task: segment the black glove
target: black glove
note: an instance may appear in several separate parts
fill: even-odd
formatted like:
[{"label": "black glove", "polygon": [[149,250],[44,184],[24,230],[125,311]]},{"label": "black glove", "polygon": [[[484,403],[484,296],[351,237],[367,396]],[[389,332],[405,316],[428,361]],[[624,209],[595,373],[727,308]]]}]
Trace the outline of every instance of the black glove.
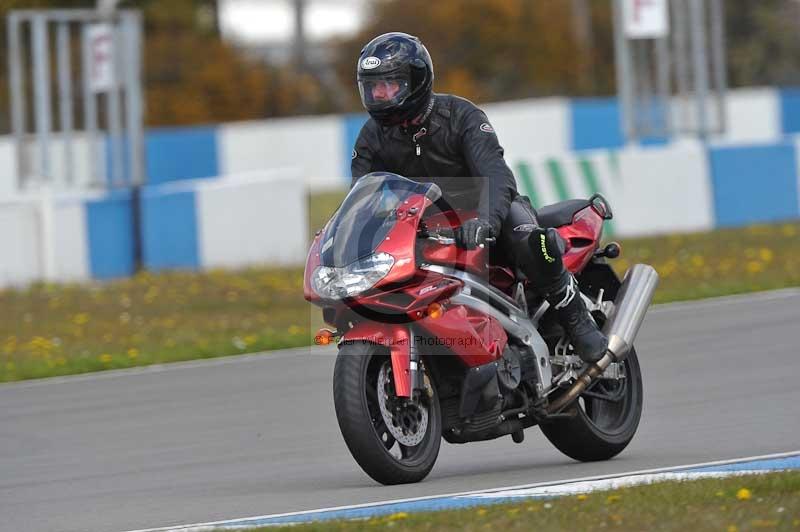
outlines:
[{"label": "black glove", "polygon": [[495,236],[494,229],[490,223],[484,219],[478,218],[473,218],[464,222],[455,232],[455,236],[456,244],[460,247],[470,250],[474,249],[480,245],[485,243],[487,238],[491,238]]}]

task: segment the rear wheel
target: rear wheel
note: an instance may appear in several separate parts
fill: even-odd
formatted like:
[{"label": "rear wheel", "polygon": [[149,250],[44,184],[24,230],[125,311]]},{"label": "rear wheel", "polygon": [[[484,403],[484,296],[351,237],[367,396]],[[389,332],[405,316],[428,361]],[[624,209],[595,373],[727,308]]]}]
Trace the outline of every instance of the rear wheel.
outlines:
[{"label": "rear wheel", "polygon": [[346,444],[355,460],[370,477],[383,484],[397,484],[418,482],[428,475],[438,456],[441,438],[441,414],[435,386],[428,373],[424,375],[425,391],[414,401],[396,396],[394,388],[394,379],[388,349],[374,344],[344,344],[340,349],[335,366],[333,382],[334,402],[338,422]]},{"label": "rear wheel", "polygon": [[564,454],[578,461],[594,461],[607,460],[615,456],[625,449],[635,435],[641,416],[643,401],[643,390],[641,372],[635,349],[631,348],[627,358],[620,363],[622,378],[618,380],[600,379],[581,395],[573,408],[577,412],[574,417],[555,420],[541,424],[541,429],[550,442]]}]

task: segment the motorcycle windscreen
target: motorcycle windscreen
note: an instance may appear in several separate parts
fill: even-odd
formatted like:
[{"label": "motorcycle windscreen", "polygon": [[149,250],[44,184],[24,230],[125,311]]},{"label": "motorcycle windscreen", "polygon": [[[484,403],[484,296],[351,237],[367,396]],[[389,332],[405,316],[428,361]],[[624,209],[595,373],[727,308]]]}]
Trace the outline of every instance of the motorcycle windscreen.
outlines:
[{"label": "motorcycle windscreen", "polygon": [[359,178],[344,200],[339,209],[328,225],[322,239],[321,252],[321,264],[325,266],[344,267],[364,257],[371,255],[384,240],[397,221],[397,209],[409,198],[415,195],[424,195],[434,202],[442,195],[439,187],[432,183],[419,183],[392,173],[382,172],[374,172]]}]

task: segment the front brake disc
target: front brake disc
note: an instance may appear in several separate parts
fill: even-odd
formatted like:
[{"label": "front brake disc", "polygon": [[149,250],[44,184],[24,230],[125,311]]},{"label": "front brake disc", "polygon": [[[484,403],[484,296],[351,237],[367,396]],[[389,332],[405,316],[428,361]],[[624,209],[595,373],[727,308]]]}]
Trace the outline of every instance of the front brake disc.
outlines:
[{"label": "front brake disc", "polygon": [[377,388],[378,401],[381,415],[391,435],[402,445],[408,447],[417,446],[423,439],[428,429],[428,408],[405,398],[398,398],[395,394],[392,379],[390,362],[385,362],[378,375]]}]

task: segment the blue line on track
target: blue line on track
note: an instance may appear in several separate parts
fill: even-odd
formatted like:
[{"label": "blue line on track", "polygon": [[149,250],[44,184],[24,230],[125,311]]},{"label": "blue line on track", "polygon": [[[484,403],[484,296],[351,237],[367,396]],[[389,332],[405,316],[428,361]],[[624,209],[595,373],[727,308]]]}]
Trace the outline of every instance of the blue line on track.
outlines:
[{"label": "blue line on track", "polygon": [[[458,509],[483,505],[518,501],[527,498],[549,498],[553,496],[507,497],[488,498],[487,497],[451,496],[423,500],[383,504],[375,506],[324,511],[274,517],[248,519],[225,523],[224,528],[232,528],[297,523],[305,523],[314,521],[348,519],[367,519],[402,512],[408,513]],[[674,469],[680,472],[712,472],[769,471],[800,469],[800,455],[792,457],[744,462],[688,469]],[[487,490],[488,494],[493,490]]]},{"label": "blue line on track", "polygon": [[641,482],[653,482],[652,477],[662,474],[684,477],[697,473],[699,478],[711,474],[767,472],[782,470],[800,470],[800,451],[770,456],[691,466],[675,467],[596,477],[543,483],[531,485],[492,489],[474,492],[429,497],[404,501],[388,502],[274,515],[234,519],[219,522],[152,529],[137,532],[205,532],[210,530],[251,528],[261,526],[306,523],[316,521],[366,519],[402,512],[408,513],[447,510],[489,505],[532,499],[552,498],[560,496],[558,488],[570,486],[574,489],[590,491],[593,484],[600,490],[609,488],[609,480],[621,482],[642,477]]},{"label": "blue line on track", "polygon": [[790,457],[757,461],[727,464],[721,465],[690,469],[685,471],[700,472],[722,472],[751,471],[772,471],[800,469],[800,455]]}]

